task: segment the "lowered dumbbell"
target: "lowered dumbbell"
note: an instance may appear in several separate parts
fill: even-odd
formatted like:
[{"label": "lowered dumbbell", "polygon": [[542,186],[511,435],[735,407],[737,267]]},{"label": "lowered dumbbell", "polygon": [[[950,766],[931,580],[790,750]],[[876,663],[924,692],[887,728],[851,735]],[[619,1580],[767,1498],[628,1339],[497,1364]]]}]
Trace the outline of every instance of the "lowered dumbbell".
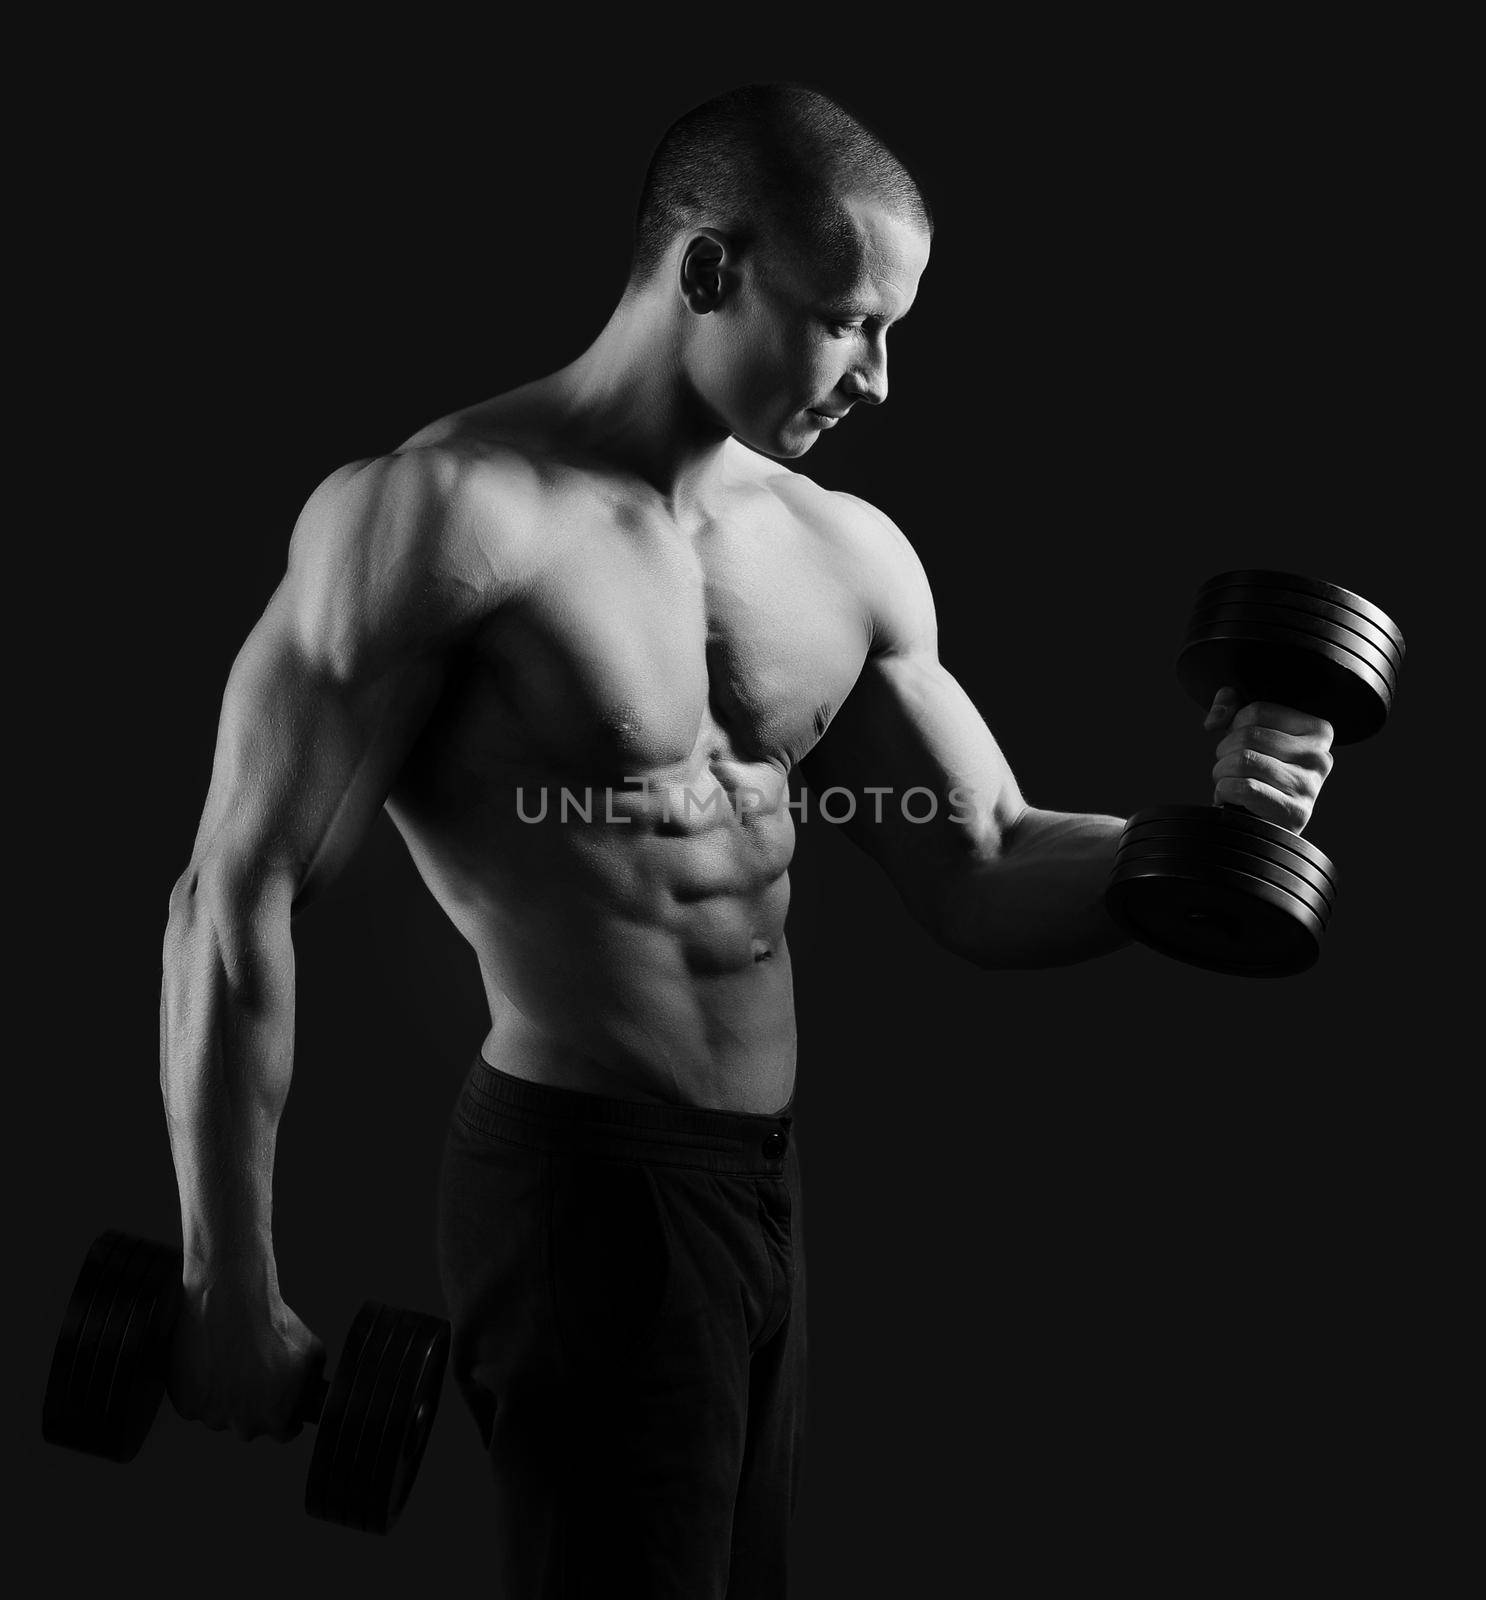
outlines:
[{"label": "lowered dumbbell", "polygon": [[[1314,965],[1331,914],[1338,878],[1337,868],[1323,852],[1293,832],[1227,804],[1144,809],[1130,817],[1120,838],[1104,902],[1111,915],[1132,937],[1169,956],[1217,971],[1256,977],[1289,976]],[[1380,730],[1390,711],[1404,657],[1404,637],[1388,615],[1349,590],[1296,575],[1262,570],[1226,572],[1201,586],[1175,668],[1180,685],[1205,709],[1224,686],[1237,691],[1241,702],[1266,699],[1325,719],[1333,725],[1335,744],[1354,743]]]},{"label": "lowered dumbbell", "polygon": [[[299,1419],[318,1426],[305,1495],[305,1510],[316,1517],[373,1533],[388,1533],[406,1503],[436,1415],[450,1344],[450,1325],[443,1319],[367,1301],[354,1317],[332,1379],[313,1382],[300,1405]],[[111,1230],[100,1235],[90,1247],[63,1317],[44,1396],[42,1432],[48,1442],[120,1462],[133,1460],[146,1438],[164,1395],[170,1346],[182,1299],[182,1251]]]}]

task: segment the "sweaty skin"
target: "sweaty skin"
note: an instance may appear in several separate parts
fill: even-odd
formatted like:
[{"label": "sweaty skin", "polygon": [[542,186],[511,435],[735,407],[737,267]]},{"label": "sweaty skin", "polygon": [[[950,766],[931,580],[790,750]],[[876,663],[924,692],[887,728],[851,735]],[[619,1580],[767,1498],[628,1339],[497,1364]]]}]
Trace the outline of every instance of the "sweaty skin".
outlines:
[{"label": "sweaty skin", "polygon": [[[710,227],[678,237],[664,269],[626,296],[591,349],[560,372],[434,424],[389,455],[340,468],[312,494],[293,531],[285,576],[234,663],[224,698],[212,780],[190,862],[172,892],[161,998],[161,1084],[181,1197],[186,1297],[172,1354],[171,1397],[183,1414],[241,1433],[293,1437],[292,1401],[324,1349],[280,1298],[270,1230],[273,1153],[293,1064],[293,918],[349,859],[384,804],[429,889],[476,953],[491,1013],[484,1058],[515,1077],[628,1099],[770,1114],[793,1094],[796,1038],[786,917],[795,829],[788,775],[802,761],[813,794],[837,784],[858,798],[847,833],[884,867],[912,915],[946,948],[988,969],[1076,961],[1124,943],[1101,903],[1121,820],[1028,807],[985,721],[939,661],[933,602],[918,556],[889,518],[850,495],[823,489],[791,466],[852,408],[887,397],[886,335],[914,301],[929,241],[900,217],[852,197],[855,257],[829,278],[788,252],[744,251]],[[1329,765],[1330,728],[1279,708],[1249,708],[1223,745],[1219,787],[1240,785],[1249,808],[1299,830]],[[897,797],[921,785],[939,801],[932,822],[906,821]]]}]

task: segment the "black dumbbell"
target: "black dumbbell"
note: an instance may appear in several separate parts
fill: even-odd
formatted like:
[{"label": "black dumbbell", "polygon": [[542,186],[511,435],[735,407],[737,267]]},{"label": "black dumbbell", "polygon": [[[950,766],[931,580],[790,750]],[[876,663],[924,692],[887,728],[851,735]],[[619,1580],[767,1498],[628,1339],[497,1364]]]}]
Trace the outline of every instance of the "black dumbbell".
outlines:
[{"label": "black dumbbell", "polygon": [[[1289,976],[1314,965],[1332,909],[1338,877],[1334,863],[1310,842],[1236,805],[1155,807],[1133,814],[1121,834],[1104,902],[1113,918],[1133,937],[1166,955],[1217,971],[1254,977]],[[1253,569],[1220,574],[1200,588],[1176,666],[1178,682],[1205,709],[1221,687],[1233,687],[1243,702],[1267,699],[1324,718],[1333,725],[1336,745],[1358,741],[1380,730],[1390,710],[1404,656],[1404,636],[1386,613],[1351,591],[1293,574]]]},{"label": "black dumbbell", "polygon": [[[318,1425],[304,1505],[313,1516],[369,1532],[388,1533],[406,1503],[436,1415],[450,1344],[450,1324],[442,1319],[367,1301],[352,1322],[333,1379],[313,1382],[299,1407],[300,1420]],[[43,1404],[42,1436],[49,1442],[121,1463],[134,1459],[146,1438],[164,1395],[170,1345],[182,1298],[182,1251],[111,1230],[100,1235],[90,1247],[67,1307],[56,1343]]]}]

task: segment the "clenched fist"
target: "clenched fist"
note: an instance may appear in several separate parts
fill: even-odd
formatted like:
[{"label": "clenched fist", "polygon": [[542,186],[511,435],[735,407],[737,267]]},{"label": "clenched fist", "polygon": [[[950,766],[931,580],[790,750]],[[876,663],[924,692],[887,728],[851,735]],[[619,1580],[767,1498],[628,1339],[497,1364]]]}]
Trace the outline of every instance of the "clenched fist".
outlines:
[{"label": "clenched fist", "polygon": [[1213,770],[1214,802],[1233,804],[1258,817],[1298,834],[1310,820],[1321,786],[1332,769],[1333,726],[1324,719],[1263,700],[1240,705],[1236,691],[1225,687],[1217,693],[1204,721],[1205,731],[1227,730],[1217,746]]},{"label": "clenched fist", "polygon": [[324,1371],[326,1347],[274,1290],[248,1289],[228,1279],[207,1285],[187,1286],[172,1340],[167,1386],[169,1398],[181,1416],[219,1431],[229,1429],[246,1441],[264,1435],[283,1443],[297,1436],[304,1424],[297,1411],[308,1386]]}]

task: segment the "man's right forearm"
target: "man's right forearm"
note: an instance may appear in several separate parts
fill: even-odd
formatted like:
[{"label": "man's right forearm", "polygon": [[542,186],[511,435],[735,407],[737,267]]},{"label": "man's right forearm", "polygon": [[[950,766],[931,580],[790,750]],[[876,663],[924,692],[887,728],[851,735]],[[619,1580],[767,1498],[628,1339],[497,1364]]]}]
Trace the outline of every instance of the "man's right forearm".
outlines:
[{"label": "man's right forearm", "polygon": [[231,1280],[239,1289],[278,1289],[272,1244],[272,1184],[277,1131],[292,1073],[294,1018],[294,968],[288,884],[277,881],[245,888],[243,876],[206,866],[185,874],[173,893],[163,955],[160,1083],[179,1188],[187,1283]]}]

